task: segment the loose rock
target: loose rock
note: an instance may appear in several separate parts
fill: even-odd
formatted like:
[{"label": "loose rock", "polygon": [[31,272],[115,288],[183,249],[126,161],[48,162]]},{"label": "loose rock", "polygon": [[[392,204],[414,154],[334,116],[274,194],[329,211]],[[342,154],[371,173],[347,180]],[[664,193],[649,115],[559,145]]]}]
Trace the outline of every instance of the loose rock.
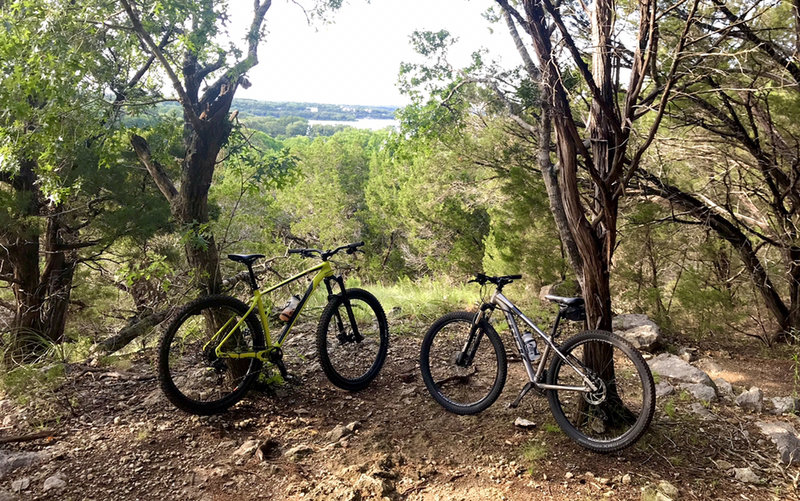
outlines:
[{"label": "loose rock", "polygon": [[699,383],[711,386],[714,384],[708,375],[701,370],[693,366],[676,356],[668,353],[663,353],[651,359],[648,363],[653,373],[685,383]]},{"label": "loose rock", "polygon": [[327,435],[327,438],[332,442],[337,442],[348,435],[352,434],[352,430],[348,429],[345,425],[339,424],[332,429]]},{"label": "loose rock", "polygon": [[763,392],[757,387],[753,387],[749,390],[744,392],[735,398],[735,403],[744,409],[753,412],[761,412],[763,405]]},{"label": "loose rock", "polygon": [[699,416],[704,420],[708,421],[712,421],[717,419],[716,415],[710,412],[702,403],[696,402],[691,405],[691,411]]},{"label": "loose rock", "polygon": [[9,473],[17,469],[30,466],[35,463],[40,461],[45,457],[45,453],[31,452],[7,453],[3,451],[0,451],[0,479],[4,478]]},{"label": "loose rock", "polygon": [[47,478],[44,482],[43,487],[43,491],[47,492],[50,491],[57,491],[63,489],[67,484],[59,475],[55,475]]},{"label": "loose rock", "polygon": [[798,400],[792,397],[775,397],[771,399],[772,407],[773,407],[772,412],[774,414],[779,415],[787,413],[791,413],[797,411],[800,407]]},{"label": "loose rock", "polygon": [[734,397],[734,392],[732,386],[728,381],[723,378],[717,378],[713,380],[713,381],[717,389],[719,395],[729,397]]},{"label": "loose rock", "polygon": [[24,478],[13,481],[11,485],[13,492],[19,493],[29,488],[30,484],[30,478],[24,476]]},{"label": "loose rock", "polygon": [[773,422],[767,422],[761,421],[756,423],[762,433],[768,436],[777,447],[782,462],[787,465],[800,463],[800,440],[795,429],[791,424],[779,421]]},{"label": "loose rock", "polygon": [[662,398],[670,395],[674,393],[675,389],[672,385],[667,382],[663,381],[655,385],[655,392],[656,398]]},{"label": "loose rock", "polygon": [[713,386],[709,386],[704,384],[694,383],[696,384],[689,383],[685,383],[678,386],[680,388],[687,391],[692,394],[693,397],[700,401],[708,403],[716,399],[717,394]]},{"label": "loose rock", "polygon": [[627,314],[615,316],[612,320],[612,328],[614,333],[622,337],[631,343],[635,348],[647,351],[652,351],[660,345],[662,340],[659,327],[646,316],[642,314]]},{"label": "loose rock", "polygon": [[760,483],[761,479],[749,468],[734,468],[734,478],[739,481],[745,483]]},{"label": "loose rock", "polygon": [[289,460],[295,461],[307,456],[313,453],[313,449],[309,446],[305,444],[300,444],[286,451],[285,455]]},{"label": "loose rock", "polygon": [[244,442],[234,453],[234,455],[245,456],[253,454],[259,446],[259,440],[251,439]]},{"label": "loose rock", "polygon": [[721,470],[726,471],[730,470],[734,468],[733,464],[725,460],[717,460],[715,463],[717,467]]},{"label": "loose rock", "polygon": [[662,493],[672,499],[677,499],[679,494],[678,488],[674,486],[674,485],[667,481],[662,480],[657,487],[658,491]]},{"label": "loose rock", "polygon": [[525,419],[526,418],[517,417],[514,422],[514,425],[521,428],[525,428],[527,429],[536,427],[536,423],[532,421]]}]

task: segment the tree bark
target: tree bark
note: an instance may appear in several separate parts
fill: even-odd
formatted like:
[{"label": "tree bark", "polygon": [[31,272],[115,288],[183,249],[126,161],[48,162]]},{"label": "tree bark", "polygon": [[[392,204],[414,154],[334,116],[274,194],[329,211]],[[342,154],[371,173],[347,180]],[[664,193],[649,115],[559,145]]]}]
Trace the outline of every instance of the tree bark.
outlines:
[{"label": "tree bark", "polygon": [[159,311],[147,313],[135,316],[128,321],[127,325],[120,330],[117,334],[105,340],[98,345],[99,349],[107,353],[111,353],[120,350],[137,338],[145,334],[162,322],[170,315],[172,309],[167,309]]}]

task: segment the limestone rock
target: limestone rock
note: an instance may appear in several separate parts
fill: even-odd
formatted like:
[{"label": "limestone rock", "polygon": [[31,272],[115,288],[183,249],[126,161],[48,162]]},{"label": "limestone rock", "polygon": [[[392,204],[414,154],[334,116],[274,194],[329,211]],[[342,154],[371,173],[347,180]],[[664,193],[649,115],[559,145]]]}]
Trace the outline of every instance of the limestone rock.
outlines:
[{"label": "limestone rock", "polygon": [[517,417],[514,422],[514,425],[518,427],[528,429],[536,427],[536,423],[532,421],[525,419],[526,418]]},{"label": "limestone rock", "polygon": [[694,365],[698,368],[707,373],[717,374],[723,371],[723,370],[716,362],[709,358],[703,358],[694,362]]},{"label": "limestone rock", "polygon": [[715,400],[717,396],[715,388],[713,386],[697,383],[686,383],[678,385],[680,389],[688,391],[696,399],[707,403]]},{"label": "limestone rock", "polygon": [[679,498],[679,493],[677,487],[666,481],[660,481],[657,487],[651,484],[642,489],[641,501],[677,501]]},{"label": "limestone rock", "polygon": [[60,475],[55,475],[47,478],[44,482],[43,487],[43,491],[47,492],[50,491],[58,491],[64,488],[67,484]]},{"label": "limestone rock", "polygon": [[259,446],[259,440],[251,439],[244,442],[234,453],[234,455],[244,456],[248,456],[253,454],[257,450]]},{"label": "limestone rock", "polygon": [[701,403],[696,402],[691,405],[691,409],[693,413],[698,415],[704,420],[708,421],[712,421],[718,418],[711,412]]},{"label": "limestone rock", "polygon": [[708,375],[704,372],[686,362],[677,356],[667,353],[663,353],[648,361],[651,371],[661,376],[665,377],[686,383],[698,383],[713,387],[713,383]]},{"label": "limestone rock", "polygon": [[793,397],[775,397],[771,399],[773,409],[771,413],[778,415],[795,412],[800,409],[800,402]]},{"label": "limestone rock", "polygon": [[682,359],[687,362],[692,362],[697,359],[697,355],[698,349],[693,347],[682,347],[678,349],[678,356]]},{"label": "limestone rock", "polygon": [[364,496],[370,499],[381,499],[392,494],[395,489],[393,485],[388,479],[384,478],[370,476],[362,473],[353,486],[355,490],[359,492]]},{"label": "limestone rock", "polygon": [[752,387],[751,389],[742,393],[736,397],[735,402],[736,404],[746,410],[753,412],[761,412],[763,405],[763,392],[757,387]]},{"label": "limestone rock", "polygon": [[716,387],[720,396],[727,397],[733,397],[735,394],[732,385],[725,379],[720,377],[713,380]]},{"label": "limestone rock", "polygon": [[35,452],[10,452],[8,453],[0,450],[0,479],[4,478],[9,473],[17,469],[30,466],[31,465],[42,460],[46,455],[45,453]]},{"label": "limestone rock", "polygon": [[0,501],[15,501],[19,498],[18,497],[2,489],[0,489]]},{"label": "limestone rock", "polygon": [[733,464],[725,460],[717,460],[715,463],[717,467],[721,470],[726,471],[730,470],[734,468]]},{"label": "limestone rock", "polygon": [[672,499],[677,499],[679,494],[678,488],[669,482],[664,480],[662,480],[657,487],[658,491],[664,494]]},{"label": "limestone rock", "polygon": [[23,477],[23,478],[13,481],[11,485],[13,492],[19,493],[23,491],[28,489],[30,485],[30,477]]},{"label": "limestone rock", "polygon": [[800,440],[795,429],[791,424],[779,421],[769,422],[760,421],[755,424],[760,428],[762,433],[768,436],[776,445],[782,462],[787,465],[800,463]]},{"label": "limestone rock", "polygon": [[660,328],[645,315],[641,314],[627,314],[615,316],[612,320],[612,330],[616,334],[630,342],[635,348],[646,351],[652,351],[660,345],[662,340],[660,332]]},{"label": "limestone rock", "polygon": [[662,381],[655,385],[655,392],[656,398],[662,398],[670,395],[674,393],[675,389],[672,385],[664,381]]},{"label": "limestone rock", "polygon": [[313,453],[313,449],[309,446],[305,444],[301,444],[287,450],[285,454],[288,459],[295,461],[307,456]]},{"label": "limestone rock", "polygon": [[752,483],[756,484],[761,482],[761,479],[749,468],[734,468],[734,478],[739,481],[745,483]]},{"label": "limestone rock", "polygon": [[341,424],[337,424],[327,435],[327,438],[332,442],[337,442],[347,436],[352,434],[352,430]]}]

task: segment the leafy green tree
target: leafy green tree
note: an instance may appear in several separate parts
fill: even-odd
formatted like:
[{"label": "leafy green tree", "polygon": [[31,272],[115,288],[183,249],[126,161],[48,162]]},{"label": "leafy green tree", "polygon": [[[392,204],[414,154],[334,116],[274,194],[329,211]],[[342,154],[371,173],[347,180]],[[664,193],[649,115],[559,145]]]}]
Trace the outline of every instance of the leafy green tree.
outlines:
[{"label": "leafy green tree", "polygon": [[[200,1],[174,2],[121,0],[124,12],[118,23],[137,35],[144,49],[144,54],[157,60],[160,68],[165,74],[183,110],[183,151],[179,165],[180,181],[176,186],[166,167],[155,158],[146,140],[140,135],[133,135],[131,143],[139,158],[170,205],[173,216],[186,235],[185,246],[187,257],[202,290],[208,293],[219,292],[221,283],[218,250],[214,235],[209,230],[211,220],[208,203],[208,196],[220,152],[228,140],[232,130],[230,107],[239,86],[250,86],[245,74],[258,63],[258,52],[263,36],[264,19],[272,4],[271,0],[256,1],[253,5],[253,17],[244,39],[244,51],[234,43],[226,47],[221,41],[226,29],[227,1]],[[340,6],[340,0],[315,2],[314,14],[321,15]]]},{"label": "leafy green tree", "polygon": [[16,304],[2,303],[14,315],[9,327],[15,352],[27,356],[42,338],[53,343],[62,339],[76,269],[80,263],[93,260],[122,233],[147,231],[139,225],[143,218],[158,222],[161,205],[152,203],[137,171],[130,168],[130,159],[120,155],[119,118],[119,97],[131,91],[152,62],[132,55],[132,39],[124,34],[117,38],[109,37],[109,27],[92,19],[103,19],[102,5],[77,5],[72,2],[23,0],[0,4],[0,15],[4,29],[0,31],[0,63],[4,77],[0,83],[0,171],[0,279],[11,284]]}]

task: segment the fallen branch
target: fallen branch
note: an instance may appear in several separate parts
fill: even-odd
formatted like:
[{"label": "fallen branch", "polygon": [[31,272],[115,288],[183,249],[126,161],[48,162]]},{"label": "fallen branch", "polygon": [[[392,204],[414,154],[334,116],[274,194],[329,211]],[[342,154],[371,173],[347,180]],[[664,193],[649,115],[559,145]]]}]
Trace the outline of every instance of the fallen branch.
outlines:
[{"label": "fallen branch", "polygon": [[53,431],[46,430],[41,432],[25,435],[6,437],[0,437],[0,444],[9,443],[27,442],[43,438],[53,437]]},{"label": "fallen branch", "polygon": [[162,322],[172,314],[173,308],[168,308],[161,311],[148,314],[141,317],[137,316],[130,319],[127,325],[114,336],[102,342],[98,345],[98,349],[107,353],[111,353],[119,350],[138,337],[148,332]]}]

